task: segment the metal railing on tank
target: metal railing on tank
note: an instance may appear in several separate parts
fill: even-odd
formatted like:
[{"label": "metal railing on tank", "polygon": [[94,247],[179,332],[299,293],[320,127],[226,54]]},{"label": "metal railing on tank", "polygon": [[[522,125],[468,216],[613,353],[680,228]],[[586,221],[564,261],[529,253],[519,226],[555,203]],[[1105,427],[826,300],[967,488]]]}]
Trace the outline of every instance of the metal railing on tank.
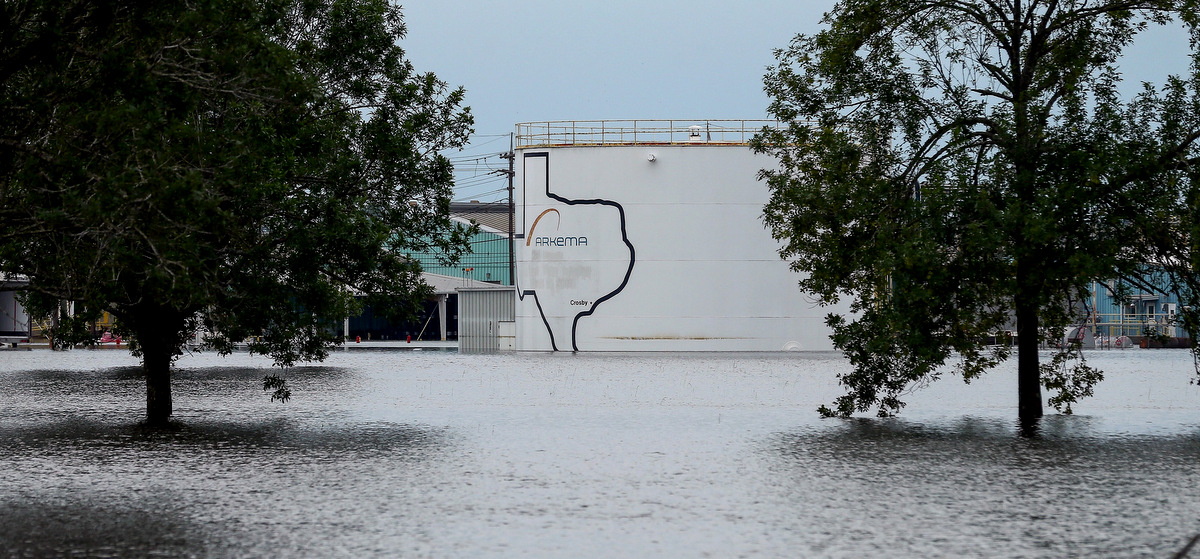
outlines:
[{"label": "metal railing on tank", "polygon": [[773,120],[731,119],[671,120],[636,119],[629,120],[546,121],[517,124],[516,139],[516,148],[559,146],[684,145],[704,144],[717,145],[747,145],[753,137],[765,128],[780,129],[786,124]]}]

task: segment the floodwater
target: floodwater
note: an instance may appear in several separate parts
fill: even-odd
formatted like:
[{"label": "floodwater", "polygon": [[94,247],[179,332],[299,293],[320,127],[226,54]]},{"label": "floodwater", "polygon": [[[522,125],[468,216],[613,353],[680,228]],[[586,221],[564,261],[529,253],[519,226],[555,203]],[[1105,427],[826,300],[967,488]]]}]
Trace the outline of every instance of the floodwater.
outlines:
[{"label": "floodwater", "polygon": [[143,432],[144,386],[135,360],[118,350],[56,352],[0,350],[0,557],[1085,557],[1169,557],[1200,531],[1200,394],[1189,353],[1175,350],[1096,351],[1088,354],[1109,376],[1073,416],[1048,416],[1037,439],[1017,437],[1015,370],[1006,366],[967,386],[952,376],[910,395],[901,419],[818,419],[815,408],[841,394],[834,376],[848,366],[837,354],[513,354],[477,355],[427,351],[355,351],[335,353],[326,363],[288,370],[293,401],[272,403],[260,387],[270,361],[245,354],[185,356],[179,360],[174,392],[178,432]]}]

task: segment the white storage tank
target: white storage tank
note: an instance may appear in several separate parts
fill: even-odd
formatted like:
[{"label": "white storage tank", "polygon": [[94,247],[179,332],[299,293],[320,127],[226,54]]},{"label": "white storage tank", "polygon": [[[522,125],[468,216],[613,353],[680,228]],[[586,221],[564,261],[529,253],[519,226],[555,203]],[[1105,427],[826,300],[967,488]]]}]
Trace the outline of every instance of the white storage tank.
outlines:
[{"label": "white storage tank", "polygon": [[779,246],[763,225],[762,212],[769,195],[765,184],[757,180],[759,170],[775,165],[771,158],[753,153],[747,142],[764,126],[775,126],[774,121],[577,121],[519,124],[515,166],[517,302],[516,345],[518,350],[615,351],[763,351],[832,349],[824,319],[830,311],[845,312],[846,306],[823,307],[797,287],[798,277],[778,255]]}]

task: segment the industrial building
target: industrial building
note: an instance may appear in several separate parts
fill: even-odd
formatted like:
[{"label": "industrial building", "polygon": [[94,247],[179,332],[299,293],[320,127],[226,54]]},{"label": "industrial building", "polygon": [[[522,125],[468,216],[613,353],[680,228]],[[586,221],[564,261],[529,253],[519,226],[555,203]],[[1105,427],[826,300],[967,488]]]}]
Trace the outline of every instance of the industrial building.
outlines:
[{"label": "industrial building", "polygon": [[1179,320],[1179,312],[1183,308],[1178,294],[1172,292],[1165,274],[1152,268],[1133,281],[1116,279],[1090,282],[1091,297],[1080,304],[1085,318],[1081,324],[1068,330],[1065,338],[1083,343],[1085,347],[1118,347],[1136,344],[1145,346],[1190,347],[1195,336],[1183,328]]},{"label": "industrial building", "polygon": [[[479,230],[469,238],[470,252],[455,263],[447,263],[441,251],[410,252],[405,255],[421,264],[423,281],[433,289],[434,296],[423,303],[423,309],[414,320],[402,321],[390,320],[368,307],[358,316],[349,318],[346,325],[347,337],[351,339],[376,340],[451,340],[460,338],[460,290],[484,292],[500,287],[500,291],[512,291],[501,286],[511,285],[510,274],[509,214],[507,202],[495,203],[466,202],[450,204],[451,219],[464,226],[477,225]],[[478,328],[472,331],[478,337]]]},{"label": "industrial building", "polygon": [[505,202],[475,202],[451,203],[450,211],[452,220],[465,226],[476,225],[479,229],[469,240],[471,251],[454,264],[447,264],[441,259],[442,255],[439,251],[408,253],[408,257],[420,262],[425,272],[448,276],[465,278],[477,281],[502,285],[511,285],[509,250],[509,205]]}]

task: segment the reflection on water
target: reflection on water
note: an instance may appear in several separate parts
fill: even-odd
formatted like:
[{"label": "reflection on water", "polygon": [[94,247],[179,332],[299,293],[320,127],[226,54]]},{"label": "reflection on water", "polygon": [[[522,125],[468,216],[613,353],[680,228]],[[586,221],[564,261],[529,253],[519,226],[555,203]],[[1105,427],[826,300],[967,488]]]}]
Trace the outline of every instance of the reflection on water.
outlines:
[{"label": "reflection on water", "polygon": [[988,557],[1171,556],[1200,528],[1200,389],[1188,384],[1192,366],[1186,352],[1111,352],[1092,358],[1109,373],[1096,398],[1076,408],[1086,416],[1047,416],[1036,439],[1020,438],[1015,420],[1015,371],[997,371],[965,388],[953,378],[913,395],[902,419],[819,420],[813,410],[840,393],[832,375],[847,365],[835,354],[771,355],[463,355],[445,352],[341,352],[320,366],[286,370],[294,396],[289,404],[270,403],[260,384],[271,363],[245,354],[184,356],[174,386],[179,429],[160,433],[139,427],[145,390],[135,361],[117,352],[0,352],[0,557],[51,556],[315,557],[678,556],[984,556]]},{"label": "reflection on water", "polygon": [[0,488],[0,543],[16,555],[185,556],[208,555],[283,556],[302,549],[319,556],[338,549],[346,533],[378,521],[376,515],[404,509],[380,498],[401,498],[421,484],[419,472],[450,443],[442,429],[379,423],[310,428],[297,421],[280,419],[248,422],[192,420],[169,432],[148,431],[135,424],[110,424],[77,418],[43,425],[30,425],[4,430],[0,442]]},{"label": "reflection on water", "polygon": [[196,556],[209,554],[212,538],[223,538],[226,534],[209,532],[204,525],[192,523],[168,497],[153,499],[125,499],[115,498],[99,504],[80,499],[47,496],[35,499],[0,501],[0,540],[9,556],[67,557]]},{"label": "reflection on water", "polygon": [[1200,526],[1200,430],[1169,436],[1113,435],[1096,432],[1097,421],[1089,417],[1053,416],[1044,420],[1038,439],[1019,437],[1015,423],[993,418],[964,418],[931,424],[875,419],[847,420],[830,429],[806,429],[776,436],[771,467],[779,483],[778,504],[806,503],[795,511],[806,519],[797,527],[822,527],[809,535],[809,549],[815,553],[884,555],[899,548],[907,555],[988,556],[1172,556]]},{"label": "reflection on water", "polygon": [[117,446],[131,450],[169,446],[180,452],[217,448],[257,449],[281,452],[314,451],[331,451],[355,453],[377,453],[398,450],[413,451],[433,445],[442,434],[430,429],[383,424],[366,424],[319,429],[303,429],[294,421],[279,419],[246,423],[197,419],[175,425],[167,430],[149,429],[140,424],[105,424],[77,417],[52,423],[20,426],[5,430],[0,441],[0,451],[14,452],[41,447],[61,450],[66,447],[85,448],[91,447],[106,448]]}]

